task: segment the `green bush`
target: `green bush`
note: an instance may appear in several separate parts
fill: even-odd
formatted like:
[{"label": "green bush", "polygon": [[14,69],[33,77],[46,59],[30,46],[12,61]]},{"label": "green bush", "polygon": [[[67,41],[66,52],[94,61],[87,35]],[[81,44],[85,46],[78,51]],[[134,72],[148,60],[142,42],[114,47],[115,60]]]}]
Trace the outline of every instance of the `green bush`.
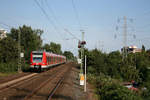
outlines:
[{"label": "green bush", "polygon": [[31,65],[27,64],[23,63],[25,64],[22,64],[22,71],[25,72],[29,72],[30,68],[29,66]]},{"label": "green bush", "polygon": [[[17,72],[18,70],[18,63],[11,62],[9,63],[0,63],[0,72],[3,73]],[[23,63],[21,66],[22,71],[25,72],[29,71],[29,64],[27,64]]]},{"label": "green bush", "polygon": [[[149,63],[150,57],[150,49],[148,52],[134,53],[136,54],[130,53],[129,53],[127,57],[123,59],[122,60],[122,55],[119,51],[115,51],[108,54],[102,52],[96,49],[92,50],[85,49],[85,53],[87,56],[87,64],[88,82],[89,82],[94,85],[97,90],[96,93],[100,96],[100,100],[141,100],[141,98],[144,98],[144,100],[149,100],[150,96],[149,94],[150,90],[150,70],[147,69],[150,68],[150,61]],[[130,82],[133,80],[139,83],[139,92],[136,94],[132,91],[129,90],[125,87],[120,84],[123,82]],[[148,89],[144,91],[142,91],[141,87],[145,87]]]},{"label": "green bush", "polygon": [[100,89],[99,87],[98,91],[100,96],[100,100],[143,100],[139,97],[141,96],[139,96],[132,91],[128,89],[127,88],[120,85],[121,84],[117,84],[115,83],[111,82],[106,84]]},{"label": "green bush", "polygon": [[104,75],[106,74],[101,73],[98,75],[88,74],[88,81],[96,87],[96,93],[99,97],[100,100],[142,100],[139,94],[132,91],[125,87],[121,85],[122,82],[120,80],[114,79],[109,76]]},{"label": "green bush", "polygon": [[16,72],[18,67],[17,63],[12,62],[10,63],[0,63],[0,72],[4,73],[15,72]]}]

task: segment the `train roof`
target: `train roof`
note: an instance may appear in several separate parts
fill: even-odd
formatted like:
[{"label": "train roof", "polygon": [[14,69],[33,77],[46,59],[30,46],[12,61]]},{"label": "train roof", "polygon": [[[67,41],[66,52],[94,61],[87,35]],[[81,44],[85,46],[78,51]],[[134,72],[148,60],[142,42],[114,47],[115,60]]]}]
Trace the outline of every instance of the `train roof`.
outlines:
[{"label": "train roof", "polygon": [[43,53],[43,51],[32,51],[32,53]]},{"label": "train roof", "polygon": [[67,58],[65,56],[56,54],[50,52],[42,51],[32,51],[32,53],[41,53],[45,52],[47,55],[52,56],[58,57]]}]

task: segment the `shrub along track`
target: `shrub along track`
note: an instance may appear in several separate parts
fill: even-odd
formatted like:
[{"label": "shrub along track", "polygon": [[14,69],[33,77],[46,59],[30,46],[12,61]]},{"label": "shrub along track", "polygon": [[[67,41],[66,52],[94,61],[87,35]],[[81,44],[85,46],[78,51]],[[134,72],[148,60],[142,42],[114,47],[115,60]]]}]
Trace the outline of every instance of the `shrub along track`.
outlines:
[{"label": "shrub along track", "polygon": [[9,87],[10,88],[5,89],[0,91],[0,99],[3,100],[24,100],[22,99],[27,100],[46,100],[48,98],[50,91],[52,91],[56,84],[62,77],[64,73],[66,73],[67,70],[68,72],[68,68],[69,68],[71,64],[69,63],[67,64],[61,65],[51,69],[48,71],[35,76],[35,77],[30,78],[27,80],[25,80],[14,85]]}]

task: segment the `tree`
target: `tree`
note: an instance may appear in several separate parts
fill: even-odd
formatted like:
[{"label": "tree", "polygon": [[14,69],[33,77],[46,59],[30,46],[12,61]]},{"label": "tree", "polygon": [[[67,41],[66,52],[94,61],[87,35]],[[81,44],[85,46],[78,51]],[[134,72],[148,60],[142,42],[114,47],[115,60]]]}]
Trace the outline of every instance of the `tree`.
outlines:
[{"label": "tree", "polygon": [[51,52],[50,45],[48,44],[44,44],[44,47],[43,45],[42,49],[47,51],[50,52]]},{"label": "tree", "polygon": [[105,84],[99,91],[100,96],[100,100],[142,100],[142,98],[134,93],[134,92],[125,87],[121,86],[119,83],[117,84],[113,82],[112,82]]},{"label": "tree", "polygon": [[110,52],[107,56],[105,60],[106,66],[108,67],[107,70],[108,75],[110,75],[112,77],[116,78],[120,78],[120,76],[119,72],[120,74],[119,69],[120,66],[119,66],[122,61],[122,57],[119,51],[112,51],[114,52]]},{"label": "tree", "polygon": [[74,60],[75,59],[73,53],[69,51],[64,51],[63,55],[66,56],[67,60]]},{"label": "tree", "polygon": [[3,38],[5,39],[0,40],[0,63],[6,63],[16,61],[18,57],[18,47],[17,42],[12,39],[11,37],[6,37],[8,38]]},{"label": "tree", "polygon": [[25,58],[28,62],[29,60],[31,51],[37,50],[41,49],[42,43],[41,36],[43,32],[43,31],[39,29],[35,30],[34,31],[31,27],[24,25],[23,26],[18,28],[19,29],[12,28],[10,34],[11,38],[12,37],[17,43],[19,39],[18,37],[20,34],[20,43],[22,48],[22,52],[23,50],[25,54]]},{"label": "tree", "polygon": [[50,45],[50,51],[57,54],[62,54],[61,47],[61,45],[53,42],[51,42]]},{"label": "tree", "polygon": [[55,53],[58,54],[62,54],[61,45],[53,42],[50,42],[50,44],[46,44],[41,48],[49,52]]}]

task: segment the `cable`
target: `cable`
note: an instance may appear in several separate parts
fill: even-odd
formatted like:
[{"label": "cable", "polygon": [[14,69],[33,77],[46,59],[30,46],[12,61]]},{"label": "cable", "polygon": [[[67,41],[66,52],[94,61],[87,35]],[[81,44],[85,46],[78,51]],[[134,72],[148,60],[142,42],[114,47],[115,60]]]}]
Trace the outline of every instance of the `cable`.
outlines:
[{"label": "cable", "polygon": [[44,0],[46,5],[48,8],[50,12],[53,16],[56,22],[60,24],[61,24],[61,27],[62,25],[58,20],[53,10],[49,4],[48,4],[47,0]]},{"label": "cable", "polygon": [[53,16],[56,22],[62,27],[64,31],[68,33],[72,36],[74,36],[72,37],[78,40],[80,40],[66,28],[62,25],[62,24],[57,18],[53,10],[49,4],[48,4],[47,0],[45,0],[45,2],[46,6],[50,9],[49,10]]},{"label": "cable", "polygon": [[13,27],[2,22],[0,22],[0,24],[1,24],[8,27],[10,29]]},{"label": "cable", "polygon": [[[53,25],[55,30],[56,30],[56,33],[58,31],[56,26],[52,20],[50,18],[46,12],[41,6],[37,0],[34,0],[35,2],[39,7],[43,13],[46,17],[47,19],[50,23],[51,24]],[[53,16],[54,16],[56,21],[58,22],[56,17],[52,9],[50,7],[48,8],[52,11],[50,12],[53,12]],[[47,7],[48,5],[46,1]],[[68,30],[67,32],[69,32]],[[64,29],[64,31],[65,31],[65,30]],[[60,33],[59,32],[59,34],[60,34]],[[61,34],[61,36],[62,36],[62,35]],[[74,36],[74,35],[73,34],[73,36]]]},{"label": "cable", "polygon": [[81,23],[79,19],[79,15],[76,8],[74,1],[75,0],[72,0],[72,4],[76,17],[77,21],[78,19],[78,23],[80,27],[81,29],[82,27]]},{"label": "cable", "polygon": [[81,40],[76,37],[76,36],[66,29],[63,30],[65,31],[75,38],[75,39],[79,40]]},{"label": "cable", "polygon": [[49,22],[54,28],[57,34],[58,33],[61,35],[62,36],[60,33],[61,32],[58,32],[58,29],[56,25],[54,23],[46,12],[41,6],[37,0],[34,0],[35,2],[41,10]]}]

